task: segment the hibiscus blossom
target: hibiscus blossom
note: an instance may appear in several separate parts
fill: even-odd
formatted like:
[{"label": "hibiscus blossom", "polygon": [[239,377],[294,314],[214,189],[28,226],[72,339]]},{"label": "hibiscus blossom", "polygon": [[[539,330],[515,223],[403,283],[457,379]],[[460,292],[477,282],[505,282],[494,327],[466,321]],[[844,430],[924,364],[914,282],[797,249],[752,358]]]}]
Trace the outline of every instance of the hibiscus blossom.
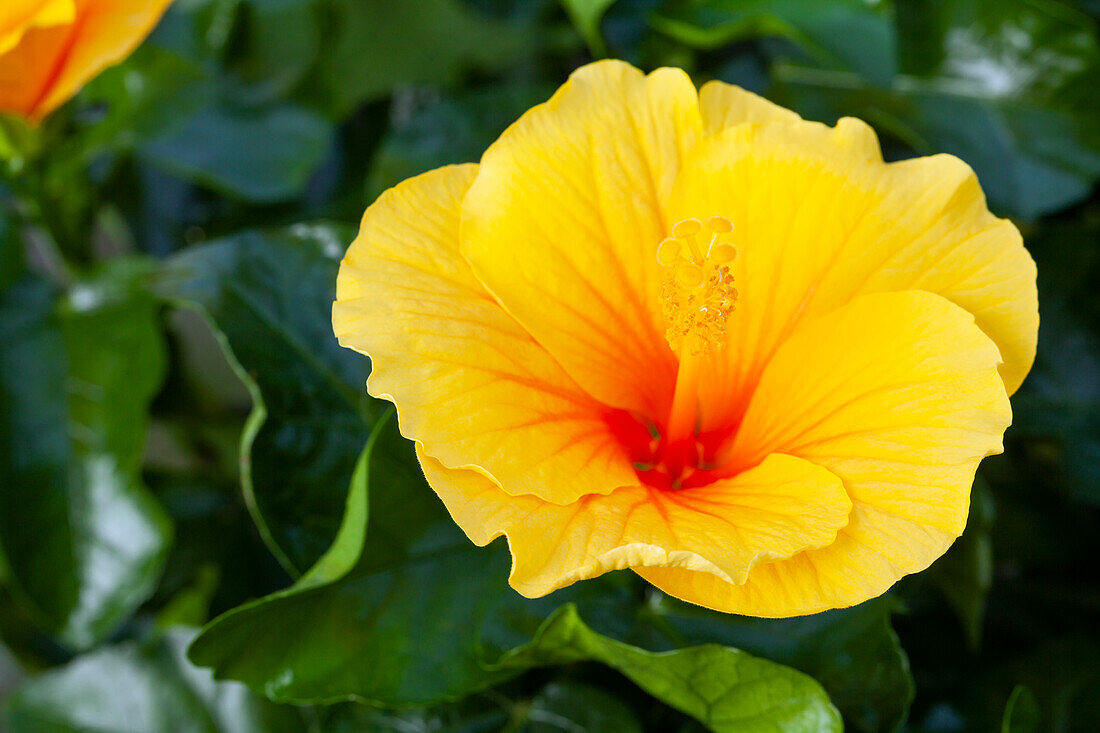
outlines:
[{"label": "hibiscus blossom", "polygon": [[76,94],[81,87],[109,66],[122,60],[134,50],[151,31],[172,0],[0,0],[0,112],[8,111],[37,122]]},{"label": "hibiscus blossom", "polygon": [[683,71],[665,68],[648,75],[613,60],[584,66],[547,102],[528,111],[487,150],[480,163],[433,170],[388,190],[370,207],[340,269],[333,324],[340,342],[373,358],[369,392],[396,403],[402,433],[414,441],[426,476],[459,526],[480,546],[506,534],[513,559],[510,584],[531,598],[614,569],[630,568],[670,595],[724,612],[788,617],[860,603],[940,557],[965,526],[974,473],[983,456],[999,452],[1011,415],[1008,399],[1033,363],[1038,321],[1035,268],[1014,225],[990,214],[973,172],[946,154],[884,164],[874,132],[859,120],[844,118],[834,128],[809,121],[735,86],[711,81],[698,92]]}]

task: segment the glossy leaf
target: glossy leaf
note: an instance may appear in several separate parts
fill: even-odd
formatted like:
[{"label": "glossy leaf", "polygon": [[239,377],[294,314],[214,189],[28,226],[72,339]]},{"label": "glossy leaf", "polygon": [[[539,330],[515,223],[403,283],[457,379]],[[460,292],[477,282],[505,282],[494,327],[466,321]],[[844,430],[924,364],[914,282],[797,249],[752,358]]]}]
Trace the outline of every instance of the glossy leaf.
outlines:
[{"label": "glossy leaf", "polygon": [[[527,668],[587,659],[617,668],[650,693],[721,731],[755,716],[764,721],[804,725],[806,730],[839,730],[839,719],[823,691],[808,677],[733,649],[714,646],[657,655],[607,639],[581,624],[574,605],[567,606],[547,623],[534,641],[505,655],[498,664],[490,664],[545,613],[554,596],[538,601],[525,601],[503,584],[508,558],[499,545],[479,550],[460,534],[423,481],[408,444],[387,424],[373,437],[367,474],[370,493],[368,533],[358,565],[336,582],[305,583],[229,612],[208,626],[189,652],[194,663],[212,667],[220,678],[238,679],[283,701],[332,701],[351,697],[380,705],[421,705],[460,697],[511,677]],[[688,683],[701,685],[702,703]],[[359,538],[342,534],[352,548]]]},{"label": "glossy leaf", "polygon": [[269,547],[294,576],[311,566],[332,543],[343,516],[349,482],[363,445],[369,436],[373,402],[365,394],[368,360],[338,345],[332,333],[330,313],[338,261],[353,235],[343,227],[302,225],[270,233],[248,232],[186,251],[164,265],[158,288],[162,295],[184,305],[199,308],[207,315],[253,397],[254,409],[241,440],[242,485],[254,519]]},{"label": "glossy leaf", "polygon": [[72,646],[87,647],[106,636],[154,591],[170,540],[171,526],[167,516],[141,483],[140,469],[149,404],[160,385],[164,371],[164,347],[157,320],[157,304],[141,286],[147,270],[144,263],[117,261],[92,278],[75,284],[59,301],[50,285],[27,276],[0,296],[0,427],[0,554],[7,562],[7,580],[15,595],[44,627]]},{"label": "glossy leaf", "polygon": [[887,83],[897,71],[897,52],[891,3],[868,3],[863,0],[676,0],[661,7],[652,20],[657,29],[689,45],[704,49],[715,49],[747,38],[776,36],[793,41],[808,52],[816,64],[828,69],[852,71],[876,82]]},{"label": "glossy leaf", "polygon": [[750,733],[780,730],[796,733],[800,731],[819,733],[842,730],[841,718],[825,693],[813,679],[794,670],[729,647],[711,644],[661,653],[653,653],[601,636],[583,624],[574,605],[563,607],[547,620],[532,642],[505,655],[499,664],[503,669],[584,661],[598,661],[620,672],[651,695],[701,721],[712,731]]},{"label": "glossy leaf", "polygon": [[890,619],[899,604],[888,595],[849,609],[839,609],[809,616],[786,619],[762,619],[725,615],[688,604],[658,593],[643,611],[642,618],[652,630],[649,634],[657,648],[669,649],[688,644],[712,642],[734,647],[798,669],[820,682],[843,715],[851,730],[868,732],[893,731],[903,722],[914,695],[914,685],[909,669],[909,662],[891,625]]},{"label": "glossy leaf", "polygon": [[143,158],[175,175],[228,196],[261,203],[286,201],[299,195],[328,154],[332,143],[333,129],[325,119],[300,107],[279,106],[257,111],[246,111],[215,105],[200,110],[185,122],[140,146],[139,151]]},{"label": "glossy leaf", "polygon": [[[507,553],[499,545],[485,550],[473,546],[457,529],[424,481],[410,446],[396,431],[395,420],[389,420],[374,438],[368,470],[370,508],[366,541],[356,567],[339,581],[315,583],[321,571],[311,571],[301,584],[228,612],[208,625],[189,652],[193,662],[213,668],[219,678],[238,679],[280,701],[325,701],[352,698],[385,705],[425,705],[456,698],[511,675],[503,672],[488,675],[481,665],[485,653],[481,643],[484,627],[506,607],[517,611],[525,602],[504,583],[508,565]],[[357,537],[342,535],[351,551]],[[328,557],[343,550],[333,547]]]},{"label": "glossy leaf", "polygon": [[900,74],[887,83],[868,74],[782,63],[775,70],[778,95],[808,117],[830,121],[842,115],[858,116],[905,141],[920,154],[945,152],[957,155],[974,167],[994,208],[1020,217],[1033,217],[1065,207],[1087,195],[1100,174],[1100,119],[1090,112],[1100,75],[1100,43],[1094,23],[1060,3],[1047,0],[967,0],[924,4],[898,17],[897,30],[901,52]]},{"label": "glossy leaf", "polygon": [[308,730],[299,712],[293,708],[276,706],[251,694],[243,685],[231,682],[215,682],[208,672],[189,665],[184,651],[195,631],[181,628],[141,645],[131,642],[104,648],[24,683],[0,709],[0,721],[10,733],[83,733],[90,730],[99,733],[180,733],[303,733]]}]

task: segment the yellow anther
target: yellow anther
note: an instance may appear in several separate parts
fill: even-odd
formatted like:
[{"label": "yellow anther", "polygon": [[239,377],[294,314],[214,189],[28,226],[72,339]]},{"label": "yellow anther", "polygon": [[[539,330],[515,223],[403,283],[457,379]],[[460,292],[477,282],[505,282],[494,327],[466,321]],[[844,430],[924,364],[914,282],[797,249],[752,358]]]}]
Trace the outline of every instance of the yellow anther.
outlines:
[{"label": "yellow anther", "polygon": [[657,258],[659,263],[664,266],[669,267],[674,265],[680,261],[681,246],[679,240],[672,238],[667,238],[660,243],[657,252]]},{"label": "yellow anther", "polygon": [[720,243],[712,246],[709,254],[708,259],[718,265],[726,265],[732,262],[738,256],[737,248],[730,244]]},{"label": "yellow anther", "polygon": [[705,276],[703,268],[693,264],[684,264],[677,267],[675,271],[675,278],[676,284],[682,288],[689,289],[696,288],[703,283]]},{"label": "yellow anther", "polygon": [[686,238],[698,234],[702,227],[702,222],[697,219],[687,219],[679,222],[674,225],[672,231],[673,236],[677,238]]},{"label": "yellow anther", "polygon": [[720,346],[724,338],[727,321],[735,306],[737,295],[729,265],[737,256],[736,246],[720,240],[733,231],[734,226],[727,218],[717,216],[708,218],[706,227],[710,234],[709,244],[698,243],[697,236],[704,228],[700,219],[687,219],[676,223],[672,229],[673,238],[664,239],[657,248],[658,262],[667,268],[663,284],[664,312],[668,321],[666,336],[674,349],[695,354]]},{"label": "yellow anther", "polygon": [[706,225],[709,230],[715,233],[725,233],[732,232],[734,228],[732,222],[727,218],[719,216],[713,216],[707,220]]}]

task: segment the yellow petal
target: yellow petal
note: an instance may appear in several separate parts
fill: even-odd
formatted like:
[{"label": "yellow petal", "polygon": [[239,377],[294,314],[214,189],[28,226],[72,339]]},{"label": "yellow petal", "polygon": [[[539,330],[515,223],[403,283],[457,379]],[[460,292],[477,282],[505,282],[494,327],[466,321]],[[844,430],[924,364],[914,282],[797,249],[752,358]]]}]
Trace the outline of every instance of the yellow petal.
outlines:
[{"label": "yellow petal", "polygon": [[17,45],[25,33],[32,28],[41,28],[72,23],[76,15],[75,0],[5,0],[0,7],[0,56]]},{"label": "yellow petal", "polygon": [[489,148],[463,207],[463,251],[486,286],[587,392],[602,403],[652,416],[663,413],[672,391],[676,363],[663,337],[665,327],[660,316],[660,276],[655,250],[672,226],[664,207],[685,153],[695,144],[701,129],[697,95],[689,78],[682,71],[664,68],[646,76],[623,62],[605,61],[580,68],[549,102],[531,109]]},{"label": "yellow petal", "polygon": [[700,109],[706,131],[710,133],[717,133],[728,127],[746,123],[759,123],[778,122],[789,123],[802,121],[799,115],[760,96],[736,86],[715,80],[704,84],[699,91]]},{"label": "yellow petal", "polygon": [[973,171],[955,157],[941,155],[890,164],[883,163],[873,131],[859,120],[842,119],[834,129],[812,122],[741,124],[704,140],[692,153],[673,191],[673,209],[677,217],[721,215],[733,221],[739,255],[732,268],[739,295],[737,312],[728,325],[726,354],[712,365],[712,415],[738,414],[771,356],[799,324],[866,293],[919,289],[937,293],[974,314],[980,327],[994,340],[1005,359],[1000,371],[1010,394],[1028,371],[1034,356],[1038,319],[1035,267],[1012,223],[990,215]]},{"label": "yellow petal", "polygon": [[807,324],[781,347],[764,373],[737,436],[731,459],[747,466],[776,451],[797,455],[839,476],[854,504],[851,519],[833,545],[753,568],[744,586],[716,583],[711,578],[678,570],[643,570],[642,575],[671,595],[724,611],[763,616],[790,616],[853,605],[882,593],[903,575],[924,569],[947,549],[965,526],[973,475],[982,457],[1001,450],[1001,436],[1012,419],[1007,395],[997,371],[999,352],[967,312],[936,295],[915,291],[869,295]]},{"label": "yellow petal", "polygon": [[77,93],[81,87],[109,66],[122,60],[138,46],[152,30],[172,0],[76,0],[76,20],[71,24],[31,28],[0,60],[0,109],[20,113],[34,120],[41,119]]},{"label": "yellow petal", "polygon": [[458,249],[460,203],[477,171],[476,165],[446,167],[409,180],[383,194],[366,212],[361,227],[340,268],[332,324],[341,344],[371,356],[374,367],[368,383],[370,393],[396,402],[402,433],[423,443],[426,451],[450,468],[472,468],[492,477],[507,494],[535,494],[549,501],[567,504],[586,492],[607,493],[623,483],[636,480],[636,473],[604,419],[605,410],[578,388],[550,356],[498,304],[473,275]]},{"label": "yellow petal", "polygon": [[674,491],[627,485],[606,496],[587,495],[569,506],[552,505],[535,497],[509,497],[476,472],[447,469],[417,447],[428,481],[439,494],[456,522],[478,546],[505,534],[514,559],[509,584],[526,597],[538,597],[582,579],[591,578],[615,569],[670,566],[713,575],[725,583],[742,583],[755,563],[775,561],[810,548],[827,546],[846,523],[851,505],[838,478],[820,467],[789,455],[773,454],[756,467],[731,478],[704,487]]}]

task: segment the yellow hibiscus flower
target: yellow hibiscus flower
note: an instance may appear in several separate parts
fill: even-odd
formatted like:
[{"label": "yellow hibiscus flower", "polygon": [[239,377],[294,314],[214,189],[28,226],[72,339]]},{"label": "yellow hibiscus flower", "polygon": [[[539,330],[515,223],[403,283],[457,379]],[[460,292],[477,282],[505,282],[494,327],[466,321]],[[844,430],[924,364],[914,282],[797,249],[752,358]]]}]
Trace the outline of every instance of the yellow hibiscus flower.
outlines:
[{"label": "yellow hibiscus flower", "polygon": [[459,526],[480,546],[506,534],[513,557],[510,585],[531,598],[614,569],[631,568],[663,591],[693,603],[728,612],[777,618],[861,603],[938,558],[964,529],[975,468],[984,456],[999,452],[1011,417],[1008,396],[1020,385],[1034,358],[1038,321],[1035,267],[1012,223],[992,216],[970,167],[946,154],[886,164],[869,126],[847,117],[831,127],[808,121],[735,86],[711,81],[697,92],[683,71],[664,68],[647,75],[614,60],[581,67],[549,101],[530,110],[489,148],[479,164],[444,167],[398,184],[372,204],[341,266],[333,319],[340,342],[373,358],[370,393],[395,402],[403,434],[414,440],[425,474]]},{"label": "yellow hibiscus flower", "polygon": [[40,120],[77,93],[81,87],[106,68],[128,56],[151,31],[172,0],[1,0],[0,5],[0,111],[12,112],[33,121]]}]

